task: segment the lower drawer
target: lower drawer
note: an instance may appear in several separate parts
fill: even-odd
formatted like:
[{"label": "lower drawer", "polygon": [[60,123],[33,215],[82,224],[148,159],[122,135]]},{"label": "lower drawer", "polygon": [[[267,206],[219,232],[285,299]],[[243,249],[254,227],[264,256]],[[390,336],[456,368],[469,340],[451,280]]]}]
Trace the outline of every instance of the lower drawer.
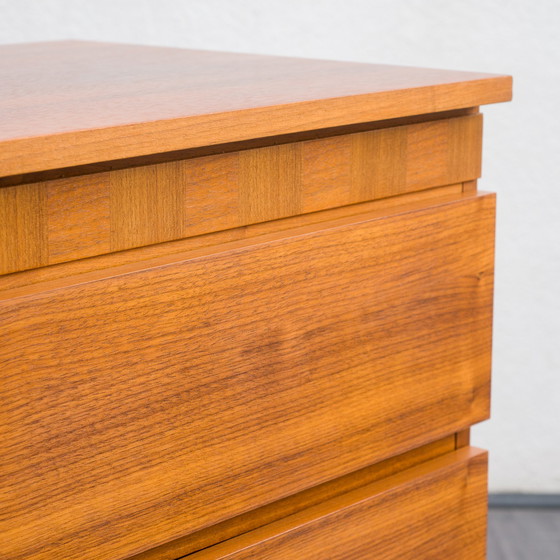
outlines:
[{"label": "lower drawer", "polygon": [[189,560],[247,560],[251,559],[284,560],[368,560],[407,560],[481,560],[485,558],[486,539],[487,455],[484,451],[468,447],[427,462],[378,482],[360,488],[210,548],[188,556]]}]

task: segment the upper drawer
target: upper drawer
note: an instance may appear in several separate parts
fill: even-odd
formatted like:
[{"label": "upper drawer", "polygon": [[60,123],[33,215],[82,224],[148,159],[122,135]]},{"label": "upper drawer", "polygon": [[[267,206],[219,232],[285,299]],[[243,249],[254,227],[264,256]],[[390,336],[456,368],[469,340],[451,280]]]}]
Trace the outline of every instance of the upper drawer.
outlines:
[{"label": "upper drawer", "polygon": [[480,175],[482,115],[471,115],[367,131],[144,166],[0,188],[0,274],[78,259],[296,215],[474,179]]},{"label": "upper drawer", "polygon": [[390,215],[363,214],[137,265],[35,285],[0,296],[0,340],[2,423],[2,487],[8,491],[2,510],[2,558],[9,560],[92,559],[111,560],[133,554],[449,434],[488,417],[493,261],[494,196],[465,196],[428,207],[402,207]]}]

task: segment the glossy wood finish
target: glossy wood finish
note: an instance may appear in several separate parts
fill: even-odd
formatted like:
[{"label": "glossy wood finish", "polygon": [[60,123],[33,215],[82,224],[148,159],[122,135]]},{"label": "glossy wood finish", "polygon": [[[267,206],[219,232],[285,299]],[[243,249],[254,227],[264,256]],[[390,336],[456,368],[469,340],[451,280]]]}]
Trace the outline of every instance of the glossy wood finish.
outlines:
[{"label": "glossy wood finish", "polygon": [[5,219],[0,221],[0,273],[8,273],[258,223],[471,180],[480,175],[482,115],[472,115],[294,143],[61,179],[31,184],[0,188],[0,206]]},{"label": "glossy wood finish", "polygon": [[203,530],[134,556],[131,560],[173,560],[263,526],[350,491],[397,473],[455,450],[455,436],[447,437],[408,452],[364,468],[349,474],[248,512]]},{"label": "glossy wood finish", "polygon": [[156,560],[241,558],[482,560],[484,553],[486,456],[469,447],[469,426],[488,417],[493,277],[494,196],[476,193],[480,172],[482,120],[477,106],[511,98],[511,78],[497,75],[81,42],[0,46],[0,426],[0,557],[4,560]]},{"label": "glossy wood finish", "polygon": [[114,271],[104,279],[67,278],[52,286],[29,285],[27,295],[5,299],[0,305],[3,416],[8,430],[3,440],[4,486],[19,489],[3,510],[7,518],[5,559],[112,558],[140,551],[397,454],[488,417],[492,286],[494,196],[466,196],[443,205],[397,210],[391,216],[363,215],[280,233],[272,238],[222,246],[146,269]]},{"label": "glossy wood finish", "polygon": [[456,439],[456,448],[458,449],[464,447],[466,447],[470,445],[470,428],[466,429],[456,433],[455,437]]},{"label": "glossy wood finish", "polygon": [[6,176],[256,138],[474,106],[509,100],[511,96],[511,77],[452,71],[263,56],[83,42],[54,42],[0,47],[0,114],[0,176]]},{"label": "glossy wood finish", "polygon": [[239,141],[166,152],[160,152],[134,157],[59,168],[8,176],[0,176],[0,187],[47,181],[109,171],[203,157],[277,145],[314,140],[380,129],[479,114],[479,107],[465,108],[418,115],[331,127],[315,130],[310,130],[267,137],[262,137]]},{"label": "glossy wood finish", "polygon": [[485,558],[487,453],[471,448],[465,448],[433,460],[376,483],[358,489],[256,530],[190,556],[191,560],[314,560],[319,558],[333,560],[481,560]]},{"label": "glossy wood finish", "polygon": [[45,257],[48,251],[47,244],[48,240],[44,213],[45,209],[44,192],[35,185],[23,185],[16,188],[0,189],[0,272],[3,273],[31,268],[38,266],[46,261]]},{"label": "glossy wood finish", "polygon": [[455,200],[457,195],[464,191],[463,184],[459,183],[376,200],[306,214],[219,231],[165,243],[161,243],[124,251],[117,252],[19,272],[0,276],[0,290],[10,290],[14,294],[18,293],[15,289],[42,282],[50,282],[57,279],[141,262],[148,266],[152,260],[158,261],[162,257],[226,243],[250,238],[281,231],[372,211],[378,212],[421,202],[427,205]]}]

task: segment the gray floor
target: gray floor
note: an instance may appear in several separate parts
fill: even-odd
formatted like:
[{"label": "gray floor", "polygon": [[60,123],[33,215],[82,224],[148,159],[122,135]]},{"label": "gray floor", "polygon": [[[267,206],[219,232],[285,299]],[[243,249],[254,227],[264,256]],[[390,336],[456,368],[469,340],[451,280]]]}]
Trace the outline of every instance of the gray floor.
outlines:
[{"label": "gray floor", "polygon": [[489,512],[488,533],[488,560],[560,560],[560,508],[524,508],[520,509],[508,508],[491,508]]}]

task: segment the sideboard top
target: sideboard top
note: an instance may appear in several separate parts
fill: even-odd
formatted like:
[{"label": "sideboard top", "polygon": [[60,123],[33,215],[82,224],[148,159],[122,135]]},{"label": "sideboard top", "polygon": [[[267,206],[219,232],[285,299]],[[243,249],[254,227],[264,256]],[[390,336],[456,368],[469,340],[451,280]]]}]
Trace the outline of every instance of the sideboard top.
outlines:
[{"label": "sideboard top", "polygon": [[0,177],[185,149],[352,124],[469,107],[511,100],[511,78],[507,76],[455,71],[228,53],[130,45],[72,41],[0,46]]}]

